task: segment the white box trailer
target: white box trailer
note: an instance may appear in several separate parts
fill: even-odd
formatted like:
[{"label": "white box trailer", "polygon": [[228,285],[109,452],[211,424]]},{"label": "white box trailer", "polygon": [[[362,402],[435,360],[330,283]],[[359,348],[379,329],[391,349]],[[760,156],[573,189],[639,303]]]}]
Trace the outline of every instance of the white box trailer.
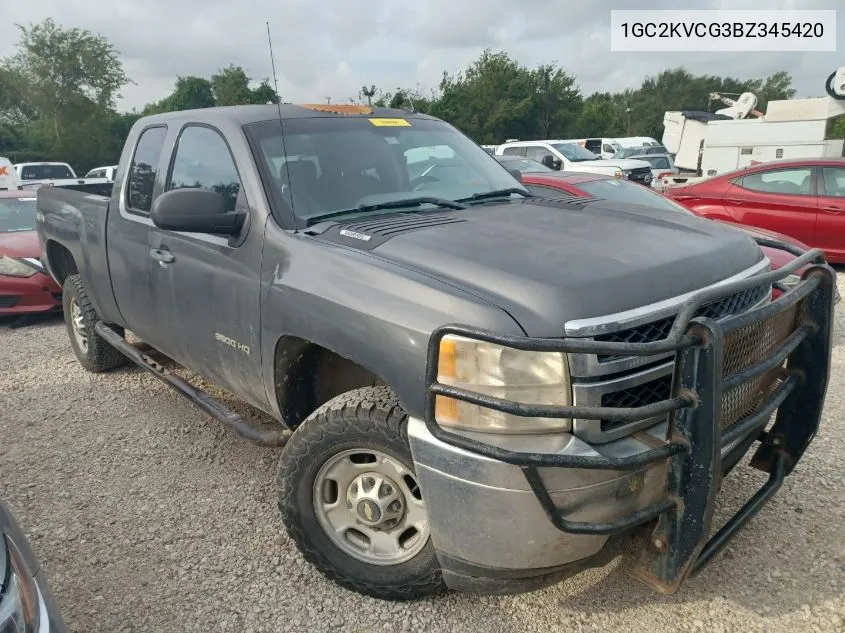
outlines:
[{"label": "white box trailer", "polygon": [[829,119],[845,115],[845,100],[840,96],[827,97],[773,101],[769,102],[766,114],[758,118],[730,118],[723,115],[698,112],[666,112],[664,116],[664,130],[663,143],[669,151],[676,154],[675,163],[682,171],[708,176],[716,175],[752,164],[785,158],[839,157],[845,155],[845,143],[841,140],[829,140],[824,137]]},{"label": "white box trailer", "polygon": [[708,123],[700,171],[706,176],[716,175],[758,163],[781,159],[788,159],[843,156],[843,140],[825,140],[826,120],[794,121],[770,121],[762,119],[718,120]]}]

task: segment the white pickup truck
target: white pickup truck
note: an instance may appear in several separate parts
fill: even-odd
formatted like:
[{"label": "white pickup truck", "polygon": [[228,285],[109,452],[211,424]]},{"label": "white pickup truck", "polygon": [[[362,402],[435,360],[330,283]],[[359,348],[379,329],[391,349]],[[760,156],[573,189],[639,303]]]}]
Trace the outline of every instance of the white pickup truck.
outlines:
[{"label": "white pickup truck", "polygon": [[553,140],[543,140],[539,141],[522,141],[506,142],[495,149],[495,155],[506,155],[521,156],[538,161],[553,169],[567,171],[582,172],[611,175],[630,180],[647,186],[651,185],[652,177],[651,165],[646,161],[630,159],[602,159],[583,147],[571,141]]},{"label": "white pickup truck", "polygon": [[105,178],[78,178],[73,170],[67,163],[57,162],[32,162],[28,163],[18,163],[13,166],[22,189],[36,189],[44,185],[62,186],[67,185],[104,183],[111,182]]}]

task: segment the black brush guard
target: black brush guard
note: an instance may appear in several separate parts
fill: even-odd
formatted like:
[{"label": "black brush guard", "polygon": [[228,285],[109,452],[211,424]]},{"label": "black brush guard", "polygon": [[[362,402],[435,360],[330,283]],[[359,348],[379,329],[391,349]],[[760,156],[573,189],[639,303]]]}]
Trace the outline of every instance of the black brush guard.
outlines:
[{"label": "black brush guard", "polygon": [[[618,534],[656,519],[656,527],[634,575],[664,593],[674,592],[685,578],[707,564],[738,531],[769,500],[796,465],[818,430],[829,374],[835,274],[818,249],[804,252],[777,241],[762,239],[757,243],[789,251],[799,257],[780,269],[704,291],[693,297],[680,311],[666,340],[646,343],[626,343],[497,335],[487,331],[458,325],[447,325],[432,333],[428,351],[425,423],[431,435],[444,442],[521,468],[530,487],[551,522],[564,533],[602,535]],[[637,356],[677,352],[671,398],[636,408],[588,407],[526,404],[485,395],[437,382],[440,341],[449,333],[521,350]],[[607,419],[632,422],[670,413],[668,440],[649,450],[624,458],[515,452],[445,430],[435,420],[436,397],[454,398],[518,416],[560,418]],[[556,507],[537,469],[549,467],[626,471],[657,463],[669,459],[666,489],[661,500],[637,512],[607,523],[568,521]],[[755,439],[761,441],[750,465],[770,474],[764,486],[709,540],[713,510],[723,474],[721,448],[747,440],[745,451]],[[771,285],[785,292],[776,301],[720,321],[692,317],[700,306],[758,285]],[[722,428],[723,398],[750,384],[752,388],[773,371],[778,373],[746,416]],[[802,268],[801,282],[789,288],[779,282]],[[765,430],[774,411],[778,413],[772,428]],[[780,340],[773,341],[774,331],[781,331]]]}]

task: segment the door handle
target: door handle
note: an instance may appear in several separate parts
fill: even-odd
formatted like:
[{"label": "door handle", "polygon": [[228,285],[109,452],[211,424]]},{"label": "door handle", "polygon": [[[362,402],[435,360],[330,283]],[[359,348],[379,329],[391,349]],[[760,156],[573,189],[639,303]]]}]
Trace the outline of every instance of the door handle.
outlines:
[{"label": "door handle", "polygon": [[827,213],[831,213],[838,214],[845,213],[845,207],[831,206],[824,206],[820,208]]},{"label": "door handle", "polygon": [[157,261],[163,266],[167,264],[173,263],[175,260],[175,256],[170,253],[169,251],[160,249],[150,249],[150,256]]},{"label": "door handle", "polygon": [[745,201],[742,199],[730,198],[726,198],[725,201],[732,204],[738,205],[742,205]]}]

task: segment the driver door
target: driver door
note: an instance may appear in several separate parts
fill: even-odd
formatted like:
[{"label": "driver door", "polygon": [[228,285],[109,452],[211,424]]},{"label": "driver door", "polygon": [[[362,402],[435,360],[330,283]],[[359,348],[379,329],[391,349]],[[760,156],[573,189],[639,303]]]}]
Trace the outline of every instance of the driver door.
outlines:
[{"label": "driver door", "polygon": [[[244,210],[248,217],[240,233],[232,236],[172,231],[154,227],[150,247],[158,254],[153,276],[154,303],[162,311],[161,326],[169,331],[165,353],[183,365],[261,408],[267,407],[262,377],[260,353],[260,277],[264,224],[257,216],[259,210],[251,208],[231,149],[220,131],[206,124],[188,123],[180,130],[164,186],[164,191],[182,188],[201,188],[220,194],[225,199],[225,211]],[[246,159],[245,151],[239,154]]]}]

